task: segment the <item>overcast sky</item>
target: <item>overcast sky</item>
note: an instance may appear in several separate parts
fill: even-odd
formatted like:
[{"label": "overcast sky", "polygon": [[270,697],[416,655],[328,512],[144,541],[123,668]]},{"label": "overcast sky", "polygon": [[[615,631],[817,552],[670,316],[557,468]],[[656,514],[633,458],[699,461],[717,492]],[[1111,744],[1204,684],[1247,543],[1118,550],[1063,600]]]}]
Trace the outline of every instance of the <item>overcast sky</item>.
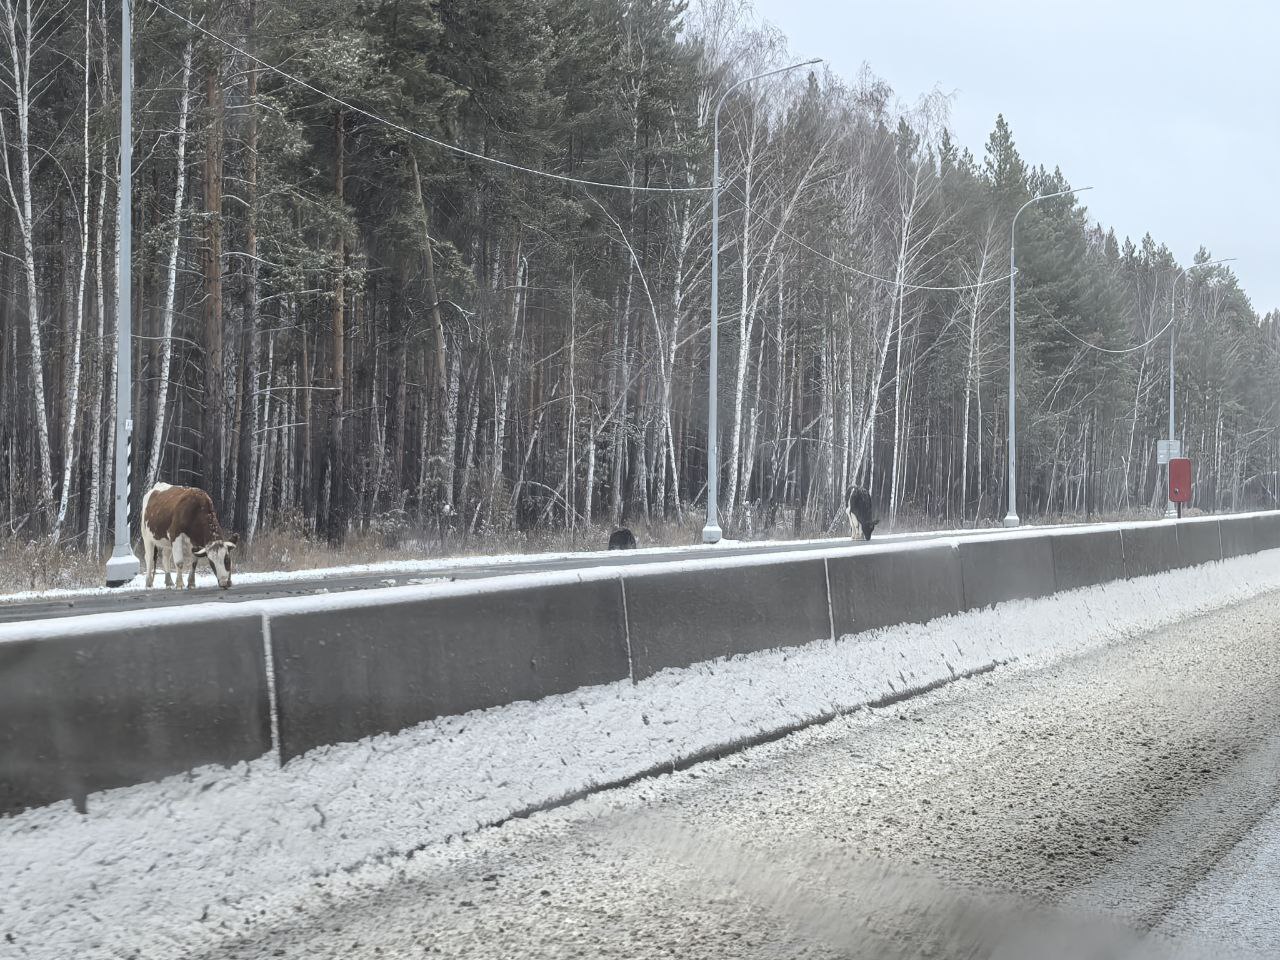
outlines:
[{"label": "overcast sky", "polygon": [[786,33],[797,56],[822,56],[842,77],[853,78],[864,62],[908,103],[935,87],[952,95],[951,126],[957,140],[980,157],[998,112],[1009,121],[1021,156],[1030,164],[1059,165],[1072,185],[1096,187],[1083,197],[1094,219],[1137,241],[1148,231],[1185,264],[1203,244],[1217,257],[1238,257],[1232,265],[1259,314],[1280,305],[1280,69],[1275,54],[1280,32],[1280,6],[1263,1],[1079,0],[1070,4],[1007,0],[878,0],[872,4],[838,0],[755,0],[759,13]]}]

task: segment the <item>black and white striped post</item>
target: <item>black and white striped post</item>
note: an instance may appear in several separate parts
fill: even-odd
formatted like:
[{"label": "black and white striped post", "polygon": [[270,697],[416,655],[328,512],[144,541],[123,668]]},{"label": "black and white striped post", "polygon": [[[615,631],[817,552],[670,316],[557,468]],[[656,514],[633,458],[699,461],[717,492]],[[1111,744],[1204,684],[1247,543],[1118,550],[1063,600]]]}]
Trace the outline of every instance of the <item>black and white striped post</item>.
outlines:
[{"label": "black and white striped post", "polygon": [[126,466],[124,480],[124,496],[123,500],[124,512],[124,527],[126,531],[131,531],[132,478],[134,465],[133,456],[133,422],[130,418],[126,423]]},{"label": "black and white striped post", "polygon": [[131,547],[129,515],[133,420],[131,413],[131,173],[131,103],[133,72],[131,49],[131,1],[122,0],[121,39],[121,83],[118,225],[118,259],[116,416],[115,497],[115,539],[113,553],[107,564],[106,580],[107,586],[121,586],[131,581],[139,571],[139,562]]}]

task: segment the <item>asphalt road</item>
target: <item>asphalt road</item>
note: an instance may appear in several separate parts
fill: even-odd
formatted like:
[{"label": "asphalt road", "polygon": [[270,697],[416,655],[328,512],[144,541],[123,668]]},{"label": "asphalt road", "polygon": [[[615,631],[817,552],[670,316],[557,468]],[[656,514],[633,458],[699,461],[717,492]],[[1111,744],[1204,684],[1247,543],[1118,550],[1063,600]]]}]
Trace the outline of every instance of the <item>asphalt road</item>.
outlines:
[{"label": "asphalt road", "polygon": [[[252,583],[237,582],[227,591],[214,586],[199,586],[192,590],[163,588],[163,571],[157,572],[157,586],[149,590],[124,588],[112,592],[7,602],[0,602],[0,623],[37,620],[214,602],[227,603],[409,585],[429,579],[475,579],[507,576],[523,573],[579,569],[588,567],[636,565],[717,557],[799,552],[843,546],[855,546],[861,543],[844,538],[818,542],[754,544],[746,543],[701,549],[592,552],[569,558],[563,556],[496,563],[486,557],[427,560],[411,571],[326,577],[303,580]],[[989,530],[895,535],[876,539],[872,542],[903,542],[996,532]]]},{"label": "asphalt road", "polygon": [[[1280,664],[1276,654],[1280,594],[1273,594],[1039,670],[1007,668],[883,710],[861,712],[748,751],[502,826],[386,864],[361,884],[344,877],[316,882],[312,906],[289,916],[246,916],[239,940],[208,950],[202,960],[260,958],[669,958],[990,958],[1274,957],[1280,954],[1280,896],[1249,881],[1260,850],[1271,849],[1280,865]],[[1233,920],[1248,912],[1247,933]]]}]

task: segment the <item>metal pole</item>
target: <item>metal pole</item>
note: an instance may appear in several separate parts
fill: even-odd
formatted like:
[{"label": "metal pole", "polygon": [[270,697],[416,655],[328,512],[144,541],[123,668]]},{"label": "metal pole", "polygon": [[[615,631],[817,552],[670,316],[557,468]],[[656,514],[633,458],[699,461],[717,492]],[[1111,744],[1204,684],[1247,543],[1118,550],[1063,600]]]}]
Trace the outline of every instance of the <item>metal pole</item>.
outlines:
[{"label": "metal pole", "polygon": [[714,544],[724,536],[718,521],[718,295],[719,256],[718,202],[720,185],[720,160],[718,137],[720,111],[728,96],[737,88],[749,82],[821,62],[820,57],[815,59],[754,75],[738,81],[725,90],[719,99],[714,113],[713,126],[712,236],[711,292],[710,297],[711,320],[708,397],[707,469],[707,515],[701,538],[705,544]]},{"label": "metal pole", "polygon": [[1170,339],[1169,348],[1169,387],[1168,436],[1171,441],[1175,438],[1175,341],[1176,289],[1177,283],[1187,271],[1184,267],[1175,278],[1172,286],[1171,297]]},{"label": "metal pole", "polygon": [[712,256],[710,306],[711,316],[708,400],[709,404],[707,450],[708,477],[707,496],[707,515],[702,537],[704,543],[713,544],[719,541],[723,534],[718,522],[718,276],[719,231],[718,227],[719,165],[718,129],[720,105],[718,104],[715,113],[713,133],[712,230]]},{"label": "metal pole", "polygon": [[1016,263],[1015,248],[1017,219],[1029,205],[1039,201],[1090,190],[1092,186],[1055,192],[1051,194],[1034,197],[1024,203],[1015,214],[1011,224],[1010,265],[1010,306],[1009,339],[1008,454],[1008,512],[1003,521],[1004,527],[1015,527],[1021,524],[1016,511],[1016,366],[1015,362],[1016,334]]},{"label": "metal pole", "polygon": [[130,543],[129,509],[132,441],[131,386],[131,100],[132,93],[131,0],[121,0],[121,89],[118,199],[117,340],[115,495],[115,540],[113,553],[107,565],[106,582],[108,586],[119,586],[131,581],[140,569]]},{"label": "metal pole", "polygon": [[[1192,264],[1181,269],[1175,277],[1171,287],[1171,305],[1169,357],[1169,398],[1168,421],[1168,438],[1170,442],[1169,457],[1173,456],[1173,442],[1176,438],[1175,408],[1175,341],[1176,319],[1176,289],[1178,281],[1190,270],[1234,261],[1235,258],[1222,258],[1200,264]],[[1181,517],[1181,503],[1176,505],[1171,501],[1167,501],[1166,517]],[[1166,463],[1166,474],[1170,468]],[[1184,453],[1179,451],[1180,457]]]},{"label": "metal pole", "polygon": [[[1175,328],[1176,306],[1176,288],[1178,282],[1186,272],[1186,268],[1182,268],[1174,278],[1171,289],[1170,333],[1169,350],[1169,385],[1168,438],[1170,442],[1169,457],[1173,456],[1172,442],[1175,437]],[[1178,507],[1171,501],[1167,501],[1166,517],[1176,516]],[[1166,464],[1166,473],[1170,469],[1170,465]]]},{"label": "metal pole", "polygon": [[1008,510],[1003,523],[1007,528],[1019,526],[1020,520],[1016,512],[1016,369],[1015,365],[1016,347],[1016,290],[1015,279],[1016,273],[1015,242],[1017,218],[1025,207],[1025,203],[1016,213],[1011,225],[1009,318],[1008,403]]}]

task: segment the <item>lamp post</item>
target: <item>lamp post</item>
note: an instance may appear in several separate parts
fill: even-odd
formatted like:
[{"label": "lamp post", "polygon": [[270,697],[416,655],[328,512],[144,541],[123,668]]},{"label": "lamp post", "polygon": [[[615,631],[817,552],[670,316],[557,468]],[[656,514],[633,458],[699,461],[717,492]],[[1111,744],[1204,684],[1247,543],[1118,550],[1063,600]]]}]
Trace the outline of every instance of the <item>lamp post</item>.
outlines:
[{"label": "lamp post", "polygon": [[[1169,457],[1173,456],[1172,443],[1175,439],[1175,340],[1176,290],[1178,282],[1188,271],[1232,261],[1237,258],[1222,258],[1202,263],[1189,265],[1180,269],[1174,278],[1171,288],[1171,303],[1169,329],[1170,334],[1169,353],[1169,398],[1168,421],[1168,438],[1170,442]],[[1176,516],[1176,507],[1172,501],[1167,501],[1166,517]]]},{"label": "lamp post", "polygon": [[1011,226],[1010,267],[1009,376],[1008,421],[1008,512],[1003,521],[1004,527],[1016,527],[1021,523],[1016,510],[1016,372],[1015,357],[1016,335],[1016,266],[1015,249],[1017,220],[1021,213],[1031,204],[1044,200],[1090,190],[1092,186],[1071,189],[1034,197],[1024,203],[1015,214]]},{"label": "lamp post", "polygon": [[718,409],[718,256],[719,249],[718,204],[720,184],[720,160],[718,137],[720,111],[726,99],[733,91],[749,82],[822,62],[820,57],[804,62],[750,76],[736,82],[726,89],[719,99],[714,114],[713,129],[712,231],[711,310],[707,451],[707,518],[702,533],[703,543],[714,544],[723,537],[718,521],[718,453],[717,449]]},{"label": "lamp post", "polygon": [[116,419],[114,496],[115,516],[113,553],[107,564],[106,579],[107,586],[120,586],[130,581],[138,573],[139,565],[130,543],[129,516],[131,451],[132,447],[131,383],[131,101],[132,92],[131,0],[121,0],[121,88],[118,201],[117,336]]}]

